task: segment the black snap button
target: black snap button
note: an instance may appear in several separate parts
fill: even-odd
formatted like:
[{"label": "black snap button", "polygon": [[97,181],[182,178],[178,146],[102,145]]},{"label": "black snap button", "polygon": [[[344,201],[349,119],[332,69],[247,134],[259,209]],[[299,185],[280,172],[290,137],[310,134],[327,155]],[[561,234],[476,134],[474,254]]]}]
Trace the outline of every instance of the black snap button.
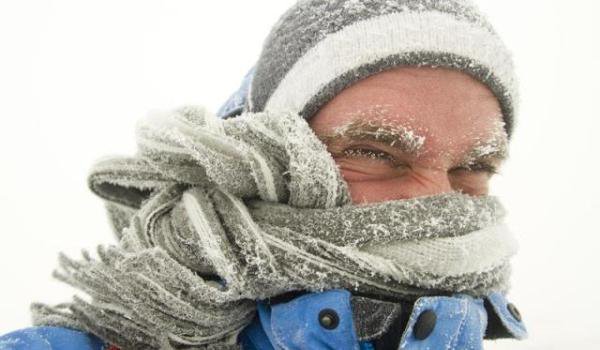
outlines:
[{"label": "black snap button", "polygon": [[519,311],[514,304],[510,303],[508,305],[507,303],[507,308],[510,313],[516,320],[520,322],[522,319],[522,317]]},{"label": "black snap button", "polygon": [[326,329],[331,330],[336,329],[339,324],[339,317],[337,313],[333,310],[331,309],[325,309],[319,312],[319,322],[322,327]]},{"label": "black snap button", "polygon": [[427,310],[420,315],[417,320],[414,326],[413,331],[415,338],[419,340],[423,340],[427,338],[432,332],[435,326],[437,320],[437,316],[433,310]]}]

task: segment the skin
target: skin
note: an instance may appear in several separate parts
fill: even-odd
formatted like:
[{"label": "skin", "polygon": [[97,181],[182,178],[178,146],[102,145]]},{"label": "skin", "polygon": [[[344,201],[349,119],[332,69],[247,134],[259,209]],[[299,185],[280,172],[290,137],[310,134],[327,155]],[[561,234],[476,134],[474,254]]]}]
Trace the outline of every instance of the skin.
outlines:
[{"label": "skin", "polygon": [[490,179],[506,156],[507,135],[504,130],[499,102],[487,87],[468,75],[459,71],[442,68],[414,67],[401,67],[382,72],[363,79],[345,89],[323,107],[310,119],[309,124],[316,134],[327,146],[348,185],[353,203],[368,203],[425,196],[457,191],[474,196],[487,194]]}]

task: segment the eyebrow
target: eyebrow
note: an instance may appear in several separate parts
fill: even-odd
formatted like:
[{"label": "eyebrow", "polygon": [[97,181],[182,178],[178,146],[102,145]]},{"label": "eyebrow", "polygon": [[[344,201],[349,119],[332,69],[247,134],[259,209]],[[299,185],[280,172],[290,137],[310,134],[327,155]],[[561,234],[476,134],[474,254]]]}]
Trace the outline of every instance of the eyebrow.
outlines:
[{"label": "eyebrow", "polygon": [[401,151],[406,154],[415,156],[419,154],[423,147],[425,142],[425,137],[417,134],[414,131],[402,126],[393,126],[380,121],[373,121],[355,120],[351,122],[335,129],[333,133],[325,135],[318,135],[319,139],[327,145],[337,142],[346,141],[368,141],[387,144],[392,147]]},{"label": "eyebrow", "polygon": [[[325,145],[329,145],[346,141],[367,141],[386,144],[400,151],[409,156],[415,157],[421,154],[427,137],[418,134],[414,131],[403,126],[392,125],[379,120],[372,121],[354,120],[349,123],[335,129],[333,133],[321,135],[316,135]],[[494,133],[491,138],[477,141],[474,146],[459,163],[462,166],[471,166],[485,160],[500,161],[504,161],[508,156],[508,139],[503,127],[499,127],[499,131]]]},{"label": "eyebrow", "polygon": [[471,150],[464,158],[461,163],[462,166],[470,166],[482,161],[485,160],[504,161],[508,156],[508,138],[505,132],[497,132],[490,138],[486,140],[479,140]]}]

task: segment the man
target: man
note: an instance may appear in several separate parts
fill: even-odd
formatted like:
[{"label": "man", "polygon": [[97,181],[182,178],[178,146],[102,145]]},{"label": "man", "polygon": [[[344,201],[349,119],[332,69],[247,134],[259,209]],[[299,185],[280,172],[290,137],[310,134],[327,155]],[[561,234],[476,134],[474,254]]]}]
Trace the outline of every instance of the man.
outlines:
[{"label": "man", "polygon": [[281,17],[266,40],[259,61],[247,75],[241,87],[217,113],[224,121],[215,119],[202,108],[187,107],[170,114],[155,115],[137,126],[139,153],[135,158],[110,159],[96,165],[90,177],[90,188],[105,200],[120,241],[119,246],[99,249],[100,261],[87,256],[79,262],[63,257],[59,278],[85,290],[93,299],[60,306],[34,305],[36,327],[0,337],[0,344],[10,348],[62,349],[137,348],[346,349],[481,349],[484,338],[525,338],[526,332],[517,309],[505,300],[509,269],[507,263],[516,250],[514,241],[501,224],[502,208],[487,194],[489,181],[506,156],[515,111],[516,85],[510,55],[491,27],[471,3],[465,1],[309,0],[299,2]]}]

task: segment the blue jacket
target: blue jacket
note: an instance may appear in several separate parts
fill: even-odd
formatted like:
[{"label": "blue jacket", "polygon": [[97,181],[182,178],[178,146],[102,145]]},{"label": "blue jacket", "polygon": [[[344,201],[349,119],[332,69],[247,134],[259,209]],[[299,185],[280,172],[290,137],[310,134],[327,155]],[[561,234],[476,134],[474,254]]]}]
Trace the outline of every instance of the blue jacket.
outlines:
[{"label": "blue jacket", "polygon": [[[296,298],[288,302],[271,305],[264,302],[259,304],[258,314],[253,323],[242,332],[239,338],[244,350],[283,349],[289,350],[312,349],[345,349],[360,350],[386,348],[403,349],[483,349],[483,339],[510,338],[522,339],[526,337],[526,331],[516,307],[508,303],[501,293],[493,293],[485,298],[478,299],[465,295],[423,297],[418,299],[411,308],[405,325],[398,329],[393,328],[397,325],[390,316],[394,315],[401,320],[401,313],[393,312],[388,306],[397,304],[372,300],[368,306],[360,306],[347,290],[333,290],[320,293],[311,293]],[[397,340],[382,344],[378,339],[384,338],[382,332],[399,335]],[[360,312],[359,308],[369,312]]]},{"label": "blue jacket", "polygon": [[[513,305],[508,303],[501,293],[492,293],[485,298],[479,299],[465,295],[421,297],[408,309],[406,322],[398,330],[394,318],[401,319],[402,311],[394,306],[399,304],[358,297],[345,290],[332,290],[319,293],[308,293],[284,302],[274,303],[260,302],[255,320],[241,332],[238,338],[243,350],[341,350],[400,349],[404,350],[437,349],[483,349],[483,339],[508,338],[522,339],[526,337],[526,331],[518,311]],[[0,350],[107,350],[110,346],[89,333],[58,327],[32,327],[13,332],[0,337]],[[397,335],[397,339],[382,345],[381,340],[389,334]]]}]

